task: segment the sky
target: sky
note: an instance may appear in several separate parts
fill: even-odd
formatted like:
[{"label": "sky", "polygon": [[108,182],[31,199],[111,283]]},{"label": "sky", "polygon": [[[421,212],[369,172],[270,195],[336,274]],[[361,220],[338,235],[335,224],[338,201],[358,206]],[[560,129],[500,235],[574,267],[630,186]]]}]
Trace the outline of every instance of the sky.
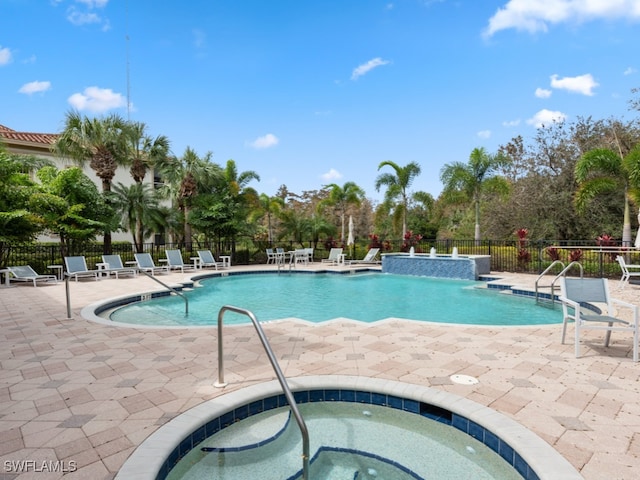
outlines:
[{"label": "sky", "polygon": [[490,154],[519,134],[528,143],[540,127],[553,121],[575,121],[580,117],[632,119],[639,113],[629,109],[633,88],[640,87],[640,0],[172,0],[0,0],[0,124],[17,131],[58,134],[64,127],[65,114],[73,110],[90,117],[117,114],[132,121],[145,123],[150,136],[167,135],[174,155],[181,157],[188,146],[201,156],[211,152],[213,161],[223,166],[232,158],[240,171],[255,171],[261,178],[249,184],[259,192],[274,196],[282,184],[297,195],[333,183],[356,182],[375,203],[385,194],[374,187],[379,173],[394,173],[390,167],[377,168],[388,159],[401,166],[416,161],[422,169],[409,190],[427,192],[436,197],[443,191],[439,173],[445,164],[468,161],[472,149],[482,147]]}]

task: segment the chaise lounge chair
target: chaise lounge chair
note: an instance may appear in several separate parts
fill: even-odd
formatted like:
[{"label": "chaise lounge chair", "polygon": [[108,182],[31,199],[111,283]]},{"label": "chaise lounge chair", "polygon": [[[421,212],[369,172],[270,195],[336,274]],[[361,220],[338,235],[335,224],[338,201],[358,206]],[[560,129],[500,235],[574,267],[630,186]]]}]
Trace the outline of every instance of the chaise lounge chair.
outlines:
[{"label": "chaise lounge chair", "polygon": [[136,261],[138,269],[145,272],[150,272],[152,276],[157,272],[162,272],[169,273],[169,266],[156,266],[153,259],[149,253],[135,253],[134,257]]},{"label": "chaise lounge chair", "polygon": [[124,267],[121,256],[117,254],[111,255],[102,255],[102,259],[105,266],[105,271],[108,275],[112,274],[118,279],[120,275],[130,275],[134,277],[138,274],[134,268],[128,268]]},{"label": "chaise lounge chair", "polygon": [[[580,357],[580,339],[582,331],[588,329],[605,331],[605,337],[604,346],[608,348],[612,331],[623,331],[633,333],[633,361],[638,362],[639,321],[637,305],[611,298],[610,297],[607,278],[572,278],[560,277],[561,293],[559,299],[562,303],[563,311],[563,320],[562,341],[564,345],[568,321],[573,321],[575,325],[575,358]],[[627,308],[631,310],[632,316],[630,322],[616,317],[616,306]],[[600,309],[595,304],[602,304],[604,311],[600,313]]]},{"label": "chaise lounge chair", "polygon": [[640,265],[636,264],[627,264],[623,256],[619,255],[616,258],[621,268],[622,272],[622,276],[619,283],[619,289],[623,289],[628,284],[631,277],[636,277],[640,278]]},{"label": "chaise lounge chair", "polygon": [[322,263],[326,263],[334,265],[338,265],[341,261],[341,257],[343,250],[342,248],[332,248],[329,253],[329,254],[328,258],[324,259],[321,260]]},{"label": "chaise lounge chair", "polygon": [[216,262],[214,256],[210,250],[199,250],[197,251],[200,263],[200,267],[203,268],[210,267],[214,267],[217,271],[218,267],[223,267],[223,264],[219,262]]},{"label": "chaise lounge chair", "polygon": [[28,265],[21,266],[7,267],[11,275],[10,281],[19,281],[32,282],[35,288],[38,281],[47,282],[52,281],[57,284],[57,279],[55,275],[42,275],[37,273],[32,267]]},{"label": "chaise lounge chair", "polygon": [[379,264],[380,262],[379,260],[375,260],[379,252],[379,248],[371,248],[362,260],[352,260],[348,263],[351,264]]},{"label": "chaise lounge chair", "polygon": [[167,258],[168,266],[169,270],[180,269],[183,274],[185,269],[195,269],[194,265],[185,264],[182,257],[181,251],[176,249],[166,250],[165,253]]},{"label": "chaise lounge chair", "polygon": [[72,256],[68,257],[65,257],[64,260],[66,268],[66,272],[70,277],[74,277],[77,283],[79,278],[88,278],[93,277],[96,281],[100,279],[99,270],[89,270],[87,267],[86,261],[84,256]]}]

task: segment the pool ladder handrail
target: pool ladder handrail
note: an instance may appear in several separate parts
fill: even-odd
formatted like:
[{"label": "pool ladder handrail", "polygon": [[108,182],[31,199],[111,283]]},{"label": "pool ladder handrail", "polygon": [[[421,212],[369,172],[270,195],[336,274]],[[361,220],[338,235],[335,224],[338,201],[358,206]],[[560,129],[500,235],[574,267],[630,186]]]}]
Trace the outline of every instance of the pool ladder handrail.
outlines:
[{"label": "pool ladder handrail", "polygon": [[555,260],[552,264],[547,267],[537,278],[535,282],[535,299],[537,304],[539,301],[539,282],[543,276],[553,268],[556,264],[562,265],[562,269],[559,274],[555,276],[550,285],[550,291],[551,289],[550,297],[551,303],[554,304],[555,302],[555,285],[558,279],[564,276],[566,276],[566,272],[572,268],[577,265],[580,270],[580,278],[582,278],[584,274],[583,268],[579,261],[573,261],[566,266],[565,266],[563,262],[559,260]]},{"label": "pool ladder handrail", "polygon": [[[149,278],[150,278],[163,286],[171,292],[179,296],[184,300],[185,304],[185,315],[188,315],[189,311],[188,301],[187,297],[176,289],[166,284],[147,272],[147,271],[136,268],[135,270],[139,273],[143,273]],[[72,318],[71,313],[70,290],[69,284],[69,280],[71,277],[69,274],[65,273],[65,292],[66,296],[67,318],[70,319]],[[98,271],[102,273],[104,271]]]},{"label": "pool ladder handrail", "polygon": [[298,425],[302,435],[303,451],[302,457],[303,461],[302,476],[302,480],[309,480],[310,445],[308,428],[298,408],[296,401],[276,358],[265,334],[260,324],[254,314],[250,311],[242,308],[229,305],[225,305],[219,310],[217,323],[218,335],[218,379],[214,386],[221,388],[227,385],[224,380],[223,329],[223,316],[226,311],[230,311],[248,316],[252,322],[265,350],[289,405]]}]

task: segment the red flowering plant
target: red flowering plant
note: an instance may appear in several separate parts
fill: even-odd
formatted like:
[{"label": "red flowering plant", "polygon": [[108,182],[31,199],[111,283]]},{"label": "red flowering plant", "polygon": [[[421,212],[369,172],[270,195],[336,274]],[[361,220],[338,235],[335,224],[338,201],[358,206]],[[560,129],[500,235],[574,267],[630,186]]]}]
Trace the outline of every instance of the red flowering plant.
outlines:
[{"label": "red flowering plant", "polygon": [[411,247],[414,247],[414,251],[419,252],[418,245],[422,238],[423,238],[421,234],[415,234],[410,230],[405,233],[403,240],[402,251],[405,252],[409,251]]},{"label": "red flowering plant", "polygon": [[583,256],[583,252],[580,248],[576,250],[572,250],[569,255],[569,258],[570,262],[579,261],[581,260]]},{"label": "red flowering plant", "polygon": [[[596,238],[596,245],[603,247],[613,247],[617,245],[617,243],[611,235],[607,234],[602,234]],[[608,255],[611,261],[615,261],[618,252],[609,252]]]},{"label": "red flowering plant", "polygon": [[545,251],[552,261],[555,261],[560,260],[560,254],[561,250],[559,248],[552,246],[548,246]]},{"label": "red flowering plant", "polygon": [[528,229],[524,228],[520,228],[515,232],[518,237],[518,247],[517,258],[518,262],[523,264],[528,263],[531,259],[531,254],[526,247],[527,241]]}]

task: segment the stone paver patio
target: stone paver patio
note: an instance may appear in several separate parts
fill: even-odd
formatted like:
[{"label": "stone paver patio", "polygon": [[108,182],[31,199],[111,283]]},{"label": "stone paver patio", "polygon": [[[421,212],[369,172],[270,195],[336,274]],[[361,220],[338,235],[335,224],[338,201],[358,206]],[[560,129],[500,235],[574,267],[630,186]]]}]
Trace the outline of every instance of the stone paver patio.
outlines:
[{"label": "stone paver patio", "polygon": [[[101,299],[158,289],[156,284],[145,277],[70,282],[72,318],[67,318],[64,283],[36,287],[25,284],[0,289],[0,479],[112,479],[135,448],[160,426],[181,413],[205,401],[248,385],[273,380],[274,374],[252,325],[225,329],[225,380],[230,384],[223,389],[214,388],[217,372],[216,330],[138,328],[102,325],[81,318],[80,309]],[[454,393],[496,410],[529,428],[560,452],[588,480],[631,480],[640,477],[640,365],[631,361],[631,337],[613,334],[611,347],[604,349],[599,336],[587,337],[582,358],[574,359],[573,344],[560,345],[560,325],[537,327],[466,327],[390,320],[371,325],[343,320],[316,325],[290,321],[266,323],[264,329],[286,376],[323,375],[351,375],[395,380],[435,388]],[[619,292],[611,281],[614,296],[638,304],[640,287],[631,285]],[[474,385],[461,385],[450,381],[451,374],[471,375],[480,381]],[[507,283],[532,286],[535,277],[506,275]],[[174,273],[160,277],[165,281],[178,282],[186,276]],[[69,472],[49,472],[41,466],[64,467]]]}]

